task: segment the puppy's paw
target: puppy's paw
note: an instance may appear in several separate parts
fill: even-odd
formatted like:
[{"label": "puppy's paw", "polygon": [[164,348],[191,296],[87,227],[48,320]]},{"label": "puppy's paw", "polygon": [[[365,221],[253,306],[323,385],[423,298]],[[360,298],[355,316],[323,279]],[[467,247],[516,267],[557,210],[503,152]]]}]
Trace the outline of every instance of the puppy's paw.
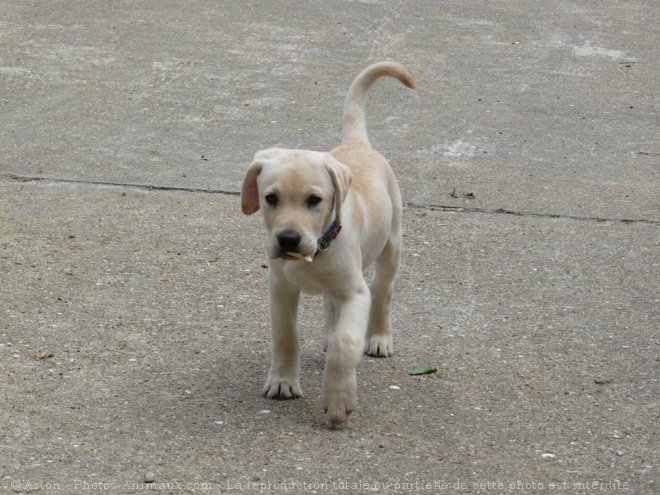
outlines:
[{"label": "puppy's paw", "polygon": [[355,400],[352,398],[346,397],[330,399],[324,409],[327,414],[328,420],[331,424],[335,425],[343,423],[347,420],[348,415],[355,409]]},{"label": "puppy's paw", "polygon": [[346,421],[349,414],[353,411],[357,404],[357,392],[349,387],[345,388],[334,388],[324,394],[323,403],[324,409],[327,414],[328,420],[331,424],[335,425],[340,424]]},{"label": "puppy's paw", "polygon": [[389,357],[393,355],[393,338],[391,334],[381,335],[383,334],[374,334],[367,337],[365,348],[365,353],[370,356],[379,357]]},{"label": "puppy's paw", "polygon": [[269,376],[263,390],[263,396],[270,399],[283,400],[299,398],[303,395],[299,382],[296,380],[289,380],[283,377],[275,377]]}]

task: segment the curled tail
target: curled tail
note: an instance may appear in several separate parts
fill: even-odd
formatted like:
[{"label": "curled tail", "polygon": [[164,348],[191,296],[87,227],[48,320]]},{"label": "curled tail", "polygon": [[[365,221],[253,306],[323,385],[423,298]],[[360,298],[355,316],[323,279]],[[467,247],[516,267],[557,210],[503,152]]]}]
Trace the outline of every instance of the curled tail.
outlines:
[{"label": "curled tail", "polygon": [[354,80],[350,86],[344,106],[342,138],[342,142],[353,141],[360,141],[370,146],[366,125],[364,110],[366,100],[365,96],[370,86],[378,79],[383,76],[389,76],[397,79],[409,88],[415,88],[415,84],[410,73],[403,65],[393,62],[381,62],[372,65],[363,70]]}]

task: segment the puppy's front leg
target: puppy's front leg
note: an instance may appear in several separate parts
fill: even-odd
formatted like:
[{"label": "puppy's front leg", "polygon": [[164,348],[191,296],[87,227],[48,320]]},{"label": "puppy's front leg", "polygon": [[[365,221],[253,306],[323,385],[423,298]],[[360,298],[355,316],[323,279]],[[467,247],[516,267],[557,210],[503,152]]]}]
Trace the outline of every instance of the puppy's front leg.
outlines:
[{"label": "puppy's front leg", "polygon": [[335,424],[344,422],[357,404],[357,389],[356,370],[362,353],[366,331],[366,324],[369,312],[370,298],[369,288],[362,279],[357,289],[349,296],[333,297],[332,304],[335,305],[336,326],[327,337],[327,348],[324,383],[323,404],[330,422]]},{"label": "puppy's front leg", "polygon": [[328,338],[333,332],[336,326],[336,310],[335,305],[329,296],[325,295],[324,298],[325,314],[324,329],[324,333],[323,350],[327,352],[328,342]]},{"label": "puppy's front leg", "polygon": [[270,269],[270,309],[272,340],[272,359],[270,371],[263,392],[264,397],[275,399],[291,399],[303,396],[300,385],[299,346],[296,325],[297,312],[300,289],[295,285],[282,280]]}]

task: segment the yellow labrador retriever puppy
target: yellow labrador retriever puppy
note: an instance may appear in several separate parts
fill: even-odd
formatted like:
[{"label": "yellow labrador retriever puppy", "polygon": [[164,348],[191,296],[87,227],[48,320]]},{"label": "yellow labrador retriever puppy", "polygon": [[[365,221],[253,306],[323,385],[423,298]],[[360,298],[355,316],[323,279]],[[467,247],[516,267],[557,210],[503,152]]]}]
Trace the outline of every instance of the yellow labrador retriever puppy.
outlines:
[{"label": "yellow labrador retriever puppy", "polygon": [[[393,354],[393,338],[390,317],[393,283],[398,268],[402,238],[401,229],[401,196],[392,169],[384,157],[371,148],[366,129],[364,111],[366,91],[381,76],[394,77],[410,88],[414,88],[413,78],[403,65],[391,62],[381,62],[368,67],[352,82],[345,102],[342,143],[329,153],[303,150],[268,149],[257,152],[245,176],[241,194],[242,210],[246,215],[262,210],[268,235],[267,248],[270,261],[270,308],[272,339],[272,363],[263,393],[268,398],[289,399],[301,396],[296,316],[300,291],[323,294],[326,312],[324,329],[326,354],[323,394],[323,404],[331,423],[342,423],[357,404],[356,369],[363,351],[372,356],[387,357]],[[376,262],[375,276],[369,288],[365,282],[363,269]]]}]

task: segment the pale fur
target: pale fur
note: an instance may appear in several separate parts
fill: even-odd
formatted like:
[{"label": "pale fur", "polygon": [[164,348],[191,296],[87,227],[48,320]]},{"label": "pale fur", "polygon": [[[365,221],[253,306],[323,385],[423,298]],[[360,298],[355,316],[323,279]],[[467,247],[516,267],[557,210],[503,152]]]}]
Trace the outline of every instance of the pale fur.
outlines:
[{"label": "pale fur", "polygon": [[[272,339],[272,363],[263,394],[270,398],[284,399],[301,397],[298,341],[296,327],[297,309],[300,291],[323,294],[325,302],[324,338],[326,355],[323,391],[323,404],[331,424],[344,422],[357,403],[356,369],[362,353],[383,357],[392,356],[393,336],[390,318],[393,283],[399,264],[401,244],[401,197],[395,177],[387,160],[370,147],[364,117],[365,92],[375,80],[383,76],[395,77],[409,87],[414,87],[412,77],[402,65],[391,62],[383,62],[369,67],[359,74],[350,86],[344,109],[343,143],[329,153],[300,150],[269,149],[257,152],[244,180],[241,195],[243,211],[248,215],[262,209],[268,234],[267,249],[270,259],[270,307]],[[316,255],[317,242],[335,218],[339,218],[343,229],[327,250],[309,263],[297,258]],[[279,244],[278,235],[286,230],[297,232],[301,238],[296,257],[287,256]],[[376,263],[375,275],[369,288],[364,278],[363,269]],[[306,203],[311,194],[320,197],[320,203],[313,207]],[[271,205],[265,199],[271,193],[279,199],[276,206]]]}]

